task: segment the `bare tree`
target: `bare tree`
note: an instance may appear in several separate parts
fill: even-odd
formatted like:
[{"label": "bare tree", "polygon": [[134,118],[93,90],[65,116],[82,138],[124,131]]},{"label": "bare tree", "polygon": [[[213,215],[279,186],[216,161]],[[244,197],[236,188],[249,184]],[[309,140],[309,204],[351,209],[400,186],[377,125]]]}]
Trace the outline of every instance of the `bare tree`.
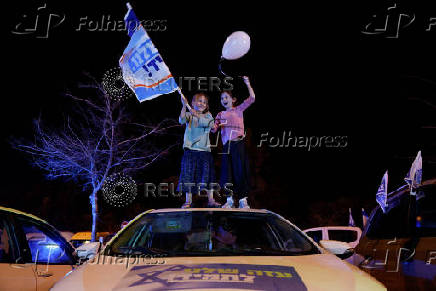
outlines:
[{"label": "bare tree", "polygon": [[79,85],[80,90],[92,90],[91,94],[92,98],[81,98],[72,93],[65,94],[72,102],[72,112],[64,118],[64,126],[58,130],[51,130],[44,127],[40,118],[35,121],[34,141],[28,142],[15,140],[11,143],[15,148],[31,155],[34,165],[46,171],[47,178],[51,179],[62,178],[72,179],[90,191],[90,200],[92,211],[92,241],[95,241],[98,214],[97,203],[97,193],[102,187],[107,177],[113,173],[121,172],[126,173],[143,169],[158,159],[177,143],[151,138],[167,134],[171,128],[179,127],[176,121],[167,119],[155,125],[146,125],[132,120],[132,115],[127,112],[122,102],[112,100],[100,83],[88,75],[89,82]]}]

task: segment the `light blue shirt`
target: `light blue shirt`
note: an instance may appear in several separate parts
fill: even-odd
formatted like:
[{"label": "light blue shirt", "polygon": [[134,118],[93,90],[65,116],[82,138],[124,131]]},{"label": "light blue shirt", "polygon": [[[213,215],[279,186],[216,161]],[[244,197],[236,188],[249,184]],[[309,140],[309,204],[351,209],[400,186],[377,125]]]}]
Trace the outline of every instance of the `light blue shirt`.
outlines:
[{"label": "light blue shirt", "polygon": [[214,120],[209,111],[205,114],[201,114],[199,118],[194,116],[190,112],[186,112],[185,116],[179,116],[179,124],[186,124],[186,127],[184,135],[184,142],[183,147],[193,150],[206,151],[211,151],[210,146],[209,133],[214,124]]}]

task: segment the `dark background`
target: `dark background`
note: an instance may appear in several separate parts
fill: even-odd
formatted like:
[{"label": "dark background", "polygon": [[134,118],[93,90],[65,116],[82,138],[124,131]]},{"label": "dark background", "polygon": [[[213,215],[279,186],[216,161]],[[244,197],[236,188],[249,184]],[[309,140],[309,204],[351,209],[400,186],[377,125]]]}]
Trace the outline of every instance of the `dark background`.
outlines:
[{"label": "dark background", "polygon": [[[389,192],[400,186],[418,150],[422,150],[424,179],[436,177],[436,70],[435,45],[436,27],[426,32],[431,17],[436,17],[436,11],[428,4],[396,3],[401,12],[417,17],[411,25],[400,29],[398,38],[389,38],[393,30],[377,35],[367,35],[362,33],[374,14],[383,21],[387,8],[396,2],[364,1],[295,4],[278,2],[243,3],[229,2],[194,2],[130,1],[139,19],[164,20],[165,30],[148,32],[174,76],[219,76],[217,65],[225,39],[233,31],[244,30],[251,36],[251,50],[242,60],[224,64],[227,72],[250,75],[256,95],[256,102],[244,113],[255,187],[251,198],[256,206],[274,211],[290,219],[303,228],[331,224],[346,225],[348,221],[348,207],[352,208],[357,222],[362,206],[369,212],[375,205],[375,194],[385,170],[389,170]],[[110,15],[111,19],[122,20],[126,12],[125,1],[70,1],[66,3],[51,1],[13,1],[4,6],[3,60],[4,64],[1,124],[2,182],[0,205],[14,208],[37,215],[61,229],[74,231],[90,229],[90,209],[87,191],[71,182],[45,180],[43,172],[31,166],[29,157],[12,149],[9,142],[12,136],[32,138],[32,120],[41,114],[43,119],[58,115],[65,110],[63,92],[77,84],[85,71],[100,79],[107,70],[116,67],[129,38],[124,31],[77,31],[81,17],[98,20],[104,15]],[[120,223],[152,207],[179,207],[183,201],[179,198],[145,198],[140,184],[138,198],[129,207],[117,209],[100,199],[100,229],[117,230]],[[346,136],[347,146],[343,148],[286,148],[256,147],[263,133],[280,138],[285,130],[295,136]],[[36,38],[38,34],[18,35],[11,32],[18,23],[26,23],[23,13],[30,19],[44,2],[48,8],[40,15],[65,14],[65,22],[50,30],[48,38]],[[178,148],[135,177],[137,183],[171,181],[178,176],[182,149]],[[136,109],[154,120],[178,116],[181,105],[177,94],[169,94],[137,105]],[[218,92],[209,92],[211,112],[215,115],[221,110]],[[245,98],[248,94],[240,80],[235,80],[236,95]],[[197,91],[184,89],[184,93],[189,97]],[[183,128],[174,139],[182,140]]]}]

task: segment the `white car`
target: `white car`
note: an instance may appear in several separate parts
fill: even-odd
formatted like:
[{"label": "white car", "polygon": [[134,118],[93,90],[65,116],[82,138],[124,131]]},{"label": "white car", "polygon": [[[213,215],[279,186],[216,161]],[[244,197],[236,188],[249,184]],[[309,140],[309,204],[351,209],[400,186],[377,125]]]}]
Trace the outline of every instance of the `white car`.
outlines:
[{"label": "white car", "polygon": [[[71,291],[92,290],[258,290],[387,290],[382,284],[364,272],[340,259],[335,255],[318,245],[295,226],[277,214],[266,210],[242,209],[199,208],[197,209],[164,209],[147,211],[135,218],[108,243],[102,252],[72,272],[62,280],[55,284],[53,290]],[[345,250],[340,248],[340,242],[330,242],[329,248],[342,256]]]}]

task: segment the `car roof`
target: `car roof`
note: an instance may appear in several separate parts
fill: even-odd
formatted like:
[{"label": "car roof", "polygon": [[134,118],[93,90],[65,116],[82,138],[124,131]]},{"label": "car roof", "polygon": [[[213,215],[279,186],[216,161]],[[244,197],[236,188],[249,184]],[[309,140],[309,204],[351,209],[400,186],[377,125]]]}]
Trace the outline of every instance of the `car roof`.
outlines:
[{"label": "car roof", "polygon": [[[86,232],[78,232],[74,234],[71,238],[71,240],[90,240],[92,235],[92,232],[88,231],[84,231]],[[99,237],[101,236],[104,237],[108,236],[111,233],[107,232],[97,232],[96,236]]]},{"label": "car roof", "polygon": [[0,211],[3,211],[16,214],[18,215],[22,215],[27,217],[30,218],[37,220],[45,224],[51,225],[48,222],[38,217],[31,214],[20,211],[15,209],[3,207],[0,206]]}]

